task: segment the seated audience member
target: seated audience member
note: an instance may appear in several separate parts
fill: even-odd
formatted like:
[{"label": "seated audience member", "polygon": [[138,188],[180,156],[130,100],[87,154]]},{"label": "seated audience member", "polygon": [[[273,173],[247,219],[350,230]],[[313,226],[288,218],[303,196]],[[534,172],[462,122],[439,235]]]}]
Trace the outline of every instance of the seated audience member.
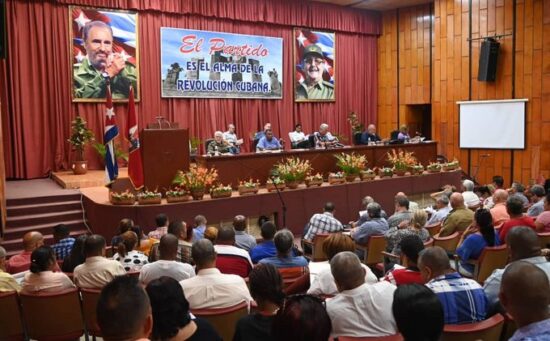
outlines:
[{"label": "seated audience member", "polygon": [[490,210],[491,214],[493,218],[493,224],[495,228],[500,228],[504,223],[510,219],[509,215],[506,208],[506,204],[508,199],[508,192],[501,189],[496,189],[493,195],[493,200],[494,206]]},{"label": "seated audience member", "polygon": [[61,272],[52,272],[56,267],[56,260],[54,252],[52,248],[48,246],[42,246],[32,251],[31,259],[30,272],[25,275],[22,285],[22,292],[30,294],[33,293],[51,293],[60,292],[67,289],[74,288],[75,286],[69,277],[65,274]]},{"label": "seated audience member", "polygon": [[154,280],[163,276],[167,276],[173,278],[179,282],[185,279],[195,276],[194,268],[189,264],[176,261],[178,250],[178,238],[171,234],[167,234],[161,238],[158,249],[161,257],[155,262],[144,265],[141,269],[139,277],[141,283],[145,285]]},{"label": "seated audience member", "polygon": [[533,203],[527,211],[527,215],[531,217],[536,217],[542,213],[545,210],[544,206],[545,192],[544,188],[540,185],[533,185],[529,190],[531,194],[531,200]]},{"label": "seated audience member", "polygon": [[550,285],[549,280],[543,271],[532,264],[525,262],[517,262],[508,266],[502,277],[502,284],[500,292],[500,297],[502,304],[508,313],[513,317],[514,321],[518,328],[510,340],[510,341],[531,340],[550,340],[550,313],[548,308],[550,304]]},{"label": "seated audience member", "polygon": [[213,327],[208,321],[201,318],[192,316],[189,310],[189,303],[186,299],[180,284],[173,277],[167,276],[163,276],[151,281],[146,287],[146,291],[150,301],[153,319],[153,328],[150,337],[152,341],[161,340],[171,340],[175,341],[182,340],[202,340],[223,341]]},{"label": "seated audience member", "polygon": [[511,219],[504,223],[500,229],[499,234],[500,240],[506,240],[506,234],[512,229],[517,226],[526,226],[536,230],[536,227],[532,217],[524,216],[523,213],[523,206],[522,202],[520,198],[511,196],[507,199],[506,206],[507,212]]},{"label": "seated audience member", "polygon": [[494,186],[495,190],[502,189],[504,189],[504,181],[503,177],[499,175],[494,175],[492,179],[492,185]]},{"label": "seated audience member", "polygon": [[516,182],[513,182],[511,188],[509,189],[510,193],[510,197],[516,197],[520,199],[522,203],[523,207],[527,207],[529,204],[529,199],[525,196],[524,192],[525,190],[524,186],[520,183]]},{"label": "seated audience member", "polygon": [[131,231],[127,231],[121,235],[122,240],[117,246],[117,253],[114,254],[113,259],[120,262],[124,266],[125,271],[129,272],[140,271],[143,266],[148,263],[148,258],[141,252],[135,250],[138,240],[137,235]]},{"label": "seated audience member", "polygon": [[343,226],[341,222],[334,217],[335,205],[331,202],[327,202],[324,207],[324,212],[320,213],[314,214],[309,221],[307,233],[304,235],[303,239],[310,241],[313,241],[314,237],[318,234],[327,233],[331,233],[343,231]]},{"label": "seated audience member", "polygon": [[256,151],[273,150],[278,150],[283,148],[282,145],[277,138],[273,136],[273,133],[270,129],[265,131],[265,136],[261,138],[256,146]]},{"label": "seated audience member", "polygon": [[272,321],[271,332],[274,340],[313,341],[324,341],[328,340],[332,330],[330,318],[323,303],[324,301],[316,296],[308,295],[291,295],[286,298],[282,307],[277,313]]},{"label": "seated audience member", "polygon": [[159,213],[161,214],[156,215],[155,220],[156,229],[148,233],[149,238],[151,238],[159,240],[163,236],[168,233],[168,230],[169,220],[167,215],[163,213]]},{"label": "seated audience member", "polygon": [[230,142],[225,141],[223,137],[223,133],[220,131],[216,131],[214,134],[214,140],[210,141],[210,142],[207,147],[207,153],[210,155],[226,154],[231,153],[233,149],[232,149],[230,144],[228,143]]},{"label": "seated audience member", "polygon": [[406,236],[411,235],[417,235],[424,242],[430,239],[430,235],[428,231],[423,227],[426,223],[427,219],[427,213],[422,210],[418,210],[413,213],[410,223],[406,225],[402,224],[396,227],[391,228],[385,233],[385,237],[387,241],[387,250],[393,254],[399,256],[401,255],[400,243],[402,239]]},{"label": "seated audience member", "polygon": [[550,232],[550,194],[549,192],[543,200],[544,202],[544,211],[540,213],[537,217],[535,221],[535,224],[537,232]]},{"label": "seated audience member", "polygon": [[396,195],[396,197],[401,196],[406,198],[409,200],[409,204],[408,209],[411,213],[419,209],[420,208],[417,202],[411,201],[404,192],[397,192]]},{"label": "seated audience member", "polygon": [[263,137],[265,137],[267,129],[268,130],[272,130],[272,126],[271,123],[266,123],[264,126],[263,130],[256,132],[254,136],[254,140],[258,140],[258,141]]},{"label": "seated audience member", "polygon": [[[330,267],[330,260],[337,254],[344,251],[355,252],[355,244],[351,237],[342,233],[333,233],[324,240],[322,248],[328,259],[327,261],[309,263],[310,283],[310,287],[308,290],[308,294],[317,295],[336,295],[338,292]],[[365,282],[372,284],[378,282],[376,275],[366,265],[362,264],[362,266],[365,271]]]},{"label": "seated audience member", "polygon": [[274,237],[274,242],[277,252],[277,256],[264,258],[258,262],[261,264],[272,264],[278,268],[301,267],[308,267],[308,262],[306,258],[302,256],[293,256],[292,252],[294,240],[294,236],[291,231],[287,229],[284,229],[277,232]]},{"label": "seated audience member", "polygon": [[194,219],[195,228],[193,230],[193,239],[192,241],[193,243],[203,238],[204,238],[204,231],[206,230],[206,226],[207,222],[206,217],[203,215],[196,215]]},{"label": "seated audience member", "polygon": [[397,286],[416,283],[423,284],[424,282],[418,267],[418,257],[420,252],[424,249],[424,244],[418,235],[408,235],[401,239],[400,243],[401,253],[406,259],[407,265],[406,269],[401,266],[395,266],[394,269],[386,273],[384,280],[385,280]]},{"label": "seated audience member", "polygon": [[464,206],[464,201],[463,197],[461,193],[453,193],[450,198],[450,202],[452,209],[447,217],[442,224],[442,227],[438,235],[441,237],[449,236],[455,232],[461,232],[465,231],[468,226],[470,226],[473,221],[474,212]]},{"label": "seated audience member", "polygon": [[126,272],[120,262],[110,259],[105,258],[105,253],[106,241],[101,235],[91,235],[86,240],[84,244],[84,254],[86,258],[85,262],[74,269],[73,275],[76,285],[81,288],[97,289],[103,287],[117,276],[125,275]]},{"label": "seated audience member", "polygon": [[426,223],[426,226],[434,225],[438,223],[442,223],[446,218],[450,212],[451,209],[449,205],[449,197],[446,195],[439,195],[436,200],[436,210],[432,211],[432,215]]},{"label": "seated audience member", "polygon": [[270,221],[266,221],[261,225],[260,230],[263,241],[254,248],[250,250],[250,255],[251,259],[254,264],[258,263],[261,260],[268,257],[276,257],[277,251],[273,239],[277,229],[274,223]]},{"label": "seated audience member", "polygon": [[510,263],[503,269],[496,269],[486,280],[484,284],[484,290],[489,302],[489,312],[497,312],[501,310],[498,297],[501,284],[502,276],[506,268],[512,264],[522,261],[530,263],[540,268],[545,272],[550,280],[550,263],[541,254],[541,249],[539,240],[537,235],[531,228],[525,227],[516,227],[507,234],[506,244],[509,251]]},{"label": "seated audience member", "polygon": [[385,219],[380,216],[382,211],[381,207],[378,203],[374,202],[367,205],[367,212],[369,219],[359,226],[352,229],[350,233],[351,237],[359,244],[366,245],[370,236],[375,235],[383,235],[389,230],[388,223]]},{"label": "seated audience member", "polygon": [[492,196],[495,190],[493,185],[488,184],[490,185],[482,186],[478,187],[476,193],[480,199],[481,203],[481,207],[484,208],[488,209],[492,208],[494,204],[492,201]]},{"label": "seated audience member", "polygon": [[418,284],[410,284],[398,287],[394,293],[392,308],[393,315],[399,332],[403,337],[405,341],[439,341],[444,327],[444,317],[443,308],[437,296],[429,289],[426,286]]},{"label": "seated audience member", "polygon": [[375,284],[367,284],[364,279],[365,274],[359,259],[354,253],[346,251],[336,255],[330,260],[331,270],[339,293],[332,299],[326,302],[327,310],[332,322],[332,337],[346,336],[357,337],[376,337],[397,334],[395,323],[391,312],[395,286],[388,282],[383,281]]},{"label": "seated audience member", "polygon": [[[367,208],[370,203],[374,203],[375,201],[373,197],[369,196],[365,196],[362,200],[362,207],[364,207],[364,211],[359,211],[359,220],[358,220],[354,222],[350,222],[351,227],[354,228],[361,225],[370,219]],[[387,214],[382,208],[381,213],[381,218],[387,219]]]},{"label": "seated audience member", "polygon": [[53,235],[55,244],[51,246],[56,256],[56,259],[63,260],[67,256],[68,256],[72,248],[75,241],[75,238],[70,237],[70,231],[69,227],[64,224],[59,224],[53,227]]},{"label": "seated audience member", "polygon": [[97,322],[102,334],[102,338],[107,341],[132,340],[141,341],[148,340],[153,328],[153,318],[149,298],[143,287],[139,284],[137,279],[131,276],[121,276],[116,278],[106,285],[102,290],[97,303]]},{"label": "seated audience member", "polygon": [[194,244],[192,248],[192,256],[196,264],[196,276],[180,282],[186,298],[189,302],[191,309],[216,308],[227,308],[238,304],[244,301],[248,303],[252,300],[247,286],[243,278],[237,275],[223,274],[216,268],[216,253],[214,247],[210,241],[205,239],[201,239]]},{"label": "seated audience member", "polygon": [[400,224],[405,221],[410,221],[412,218],[412,214],[409,210],[409,201],[407,197],[400,195],[396,195],[394,200],[395,206],[395,210],[393,215],[389,217],[387,221],[389,226],[389,228],[396,227]]},{"label": "seated audience member", "polygon": [[371,143],[375,143],[380,141],[382,140],[378,134],[376,132],[376,127],[374,124],[370,124],[369,126],[368,124],[367,130],[361,134],[361,138],[360,140],[361,144],[363,144],[367,145]]},{"label": "seated audience member", "polygon": [[235,231],[235,246],[245,250],[248,252],[256,246],[256,239],[249,234],[245,232],[246,228],[247,228],[246,217],[242,215],[238,215],[234,217],[233,223],[233,227]]},{"label": "seated audience member", "polygon": [[136,225],[130,230],[133,232],[137,235],[138,239],[138,242],[136,246],[136,250],[148,256],[152,247],[159,240],[146,236],[143,232],[143,231],[141,227]]},{"label": "seated audience member", "polygon": [[397,138],[400,141],[406,141],[410,140],[409,129],[407,125],[401,125],[399,129],[399,132]]},{"label": "seated audience member", "polygon": [[122,234],[126,232],[131,230],[134,225],[134,224],[133,220],[127,218],[123,218],[119,223],[118,228],[118,234],[114,236],[111,240],[111,247],[116,248],[118,244],[122,241]]},{"label": "seated audience member", "polygon": [[13,274],[29,270],[29,268],[31,261],[31,255],[33,251],[44,244],[44,240],[43,236],[40,232],[32,231],[26,233],[23,237],[23,245],[24,251],[21,253],[13,256],[8,260],[7,265],[7,269],[9,273]]},{"label": "seated audience member", "polygon": [[329,126],[325,123],[321,123],[320,127],[318,132],[314,133],[316,143],[316,147],[321,148],[327,148],[336,146],[339,142],[337,137],[333,136],[329,131]]},{"label": "seated audience member", "polygon": [[79,265],[84,263],[86,258],[84,254],[84,245],[86,240],[88,236],[86,235],[82,235],[77,237],[69,254],[64,258],[61,270],[66,273],[73,273],[74,269]]},{"label": "seated audience member", "polygon": [[465,206],[468,208],[476,208],[480,206],[481,204],[479,197],[474,193],[474,188],[475,186],[473,181],[465,179],[462,183],[463,190],[462,194],[464,201]]},{"label": "seated audience member", "polygon": [[208,226],[210,227],[207,227],[204,233],[204,238],[208,239],[209,240],[214,244],[216,242],[218,234],[218,228],[213,226]]},{"label": "seated audience member", "polygon": [[272,322],[279,309],[283,306],[285,295],[283,291],[283,281],[281,276],[276,267],[270,264],[260,264],[251,271],[249,278],[250,293],[257,305],[254,313],[243,317],[237,322],[233,341],[251,341],[260,340],[269,341],[274,339],[271,335],[271,328]]},{"label": "seated audience member", "polygon": [[481,286],[474,280],[463,278],[450,267],[449,259],[445,250],[437,245],[426,249],[421,252],[419,258],[419,268],[427,287],[433,291],[438,297],[441,302],[444,309],[445,324],[460,324],[477,322],[486,319],[487,299]]},{"label": "seated audience member", "polygon": [[235,230],[231,227],[223,226],[218,229],[218,236],[214,248],[217,254],[216,266],[220,271],[221,273],[238,275],[244,278],[247,277],[253,265],[248,252],[235,246]]},{"label": "seated audience member", "polygon": [[291,143],[291,147],[292,149],[301,148],[306,148],[311,147],[308,140],[306,136],[303,132],[302,129],[302,125],[299,123],[295,125],[295,129],[294,131],[289,133],[289,138]]},{"label": "seated audience member", "polygon": [[[184,263],[193,264],[191,254],[191,248],[192,244],[187,240],[188,238],[187,226],[184,221],[179,220],[175,220],[170,222],[168,229],[168,233],[177,237],[178,241],[178,249],[176,259],[176,261]],[[149,256],[149,262],[153,262],[159,259],[160,255],[159,249],[159,243],[155,243],[151,249]]]},{"label": "seated audience member", "polygon": [[235,134],[236,129],[234,124],[230,124],[228,125],[228,129],[227,131],[223,133],[223,139],[229,143],[230,147],[230,151],[232,154],[236,154],[240,153],[240,146],[243,142],[243,140],[242,139],[238,139],[236,133]]},{"label": "seated audience member", "polygon": [[20,285],[17,282],[9,273],[5,272],[7,263],[6,258],[7,253],[5,249],[0,246],[0,292],[16,291],[20,291],[21,289]]},{"label": "seated audience member", "polygon": [[492,247],[500,245],[500,240],[492,224],[492,217],[489,210],[485,209],[478,209],[474,215],[474,222],[463,234],[457,246],[456,253],[460,258],[459,267],[460,268],[456,269],[453,262],[451,265],[463,275],[472,278],[475,268],[474,264],[468,263],[469,260],[478,260],[485,247]]}]

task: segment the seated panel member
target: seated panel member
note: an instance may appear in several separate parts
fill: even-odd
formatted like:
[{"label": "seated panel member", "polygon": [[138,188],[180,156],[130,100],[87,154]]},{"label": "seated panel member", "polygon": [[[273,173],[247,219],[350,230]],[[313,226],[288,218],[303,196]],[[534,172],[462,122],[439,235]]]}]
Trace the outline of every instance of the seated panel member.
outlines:
[{"label": "seated panel member", "polygon": [[243,142],[243,139],[238,139],[236,134],[235,131],[235,125],[230,123],[228,126],[228,130],[227,131],[223,133],[223,139],[229,143],[231,151],[231,153],[236,154],[240,153],[240,146]]},{"label": "seated panel member", "polygon": [[367,128],[367,130],[361,134],[361,141],[360,139],[361,144],[369,144],[369,143],[382,141],[382,140],[378,134],[377,136],[376,129],[376,128],[374,124],[370,124]]},{"label": "seated panel member", "polygon": [[316,147],[324,148],[333,147],[337,145],[339,141],[337,137],[333,136],[329,131],[329,125],[323,122],[320,126],[319,131],[315,133]]},{"label": "seated panel member", "polygon": [[254,136],[254,140],[259,140],[266,135],[266,131],[272,129],[271,123],[266,123],[264,126],[263,130],[256,132]]},{"label": "seated panel member", "polygon": [[308,139],[308,136],[305,135],[302,130],[302,125],[299,123],[295,125],[295,129],[294,131],[289,133],[289,138],[291,143],[291,147],[292,149],[301,148],[308,148],[310,147]]},{"label": "seated panel member", "polygon": [[214,140],[209,143],[207,149],[207,153],[210,154],[215,154],[222,153],[220,154],[232,153],[231,149],[231,145],[226,141],[225,141],[223,137],[223,133],[220,131],[216,131],[214,135]]},{"label": "seated panel member", "polygon": [[410,140],[410,137],[408,127],[407,125],[401,125],[399,131],[399,133],[397,139],[401,141],[406,141]]},{"label": "seated panel member", "polygon": [[273,136],[273,133],[271,129],[267,129],[265,133],[265,136],[260,139],[256,147],[256,151],[273,150],[283,149],[282,148],[282,146],[278,139]]}]

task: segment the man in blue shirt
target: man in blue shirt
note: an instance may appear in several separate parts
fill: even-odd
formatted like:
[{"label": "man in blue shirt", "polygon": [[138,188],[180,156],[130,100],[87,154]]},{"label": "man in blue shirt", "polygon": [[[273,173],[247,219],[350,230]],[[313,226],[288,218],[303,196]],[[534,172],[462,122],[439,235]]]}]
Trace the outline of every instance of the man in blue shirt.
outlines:
[{"label": "man in blue shirt", "polygon": [[256,146],[256,151],[271,150],[281,149],[283,148],[281,144],[277,138],[273,136],[273,130],[269,129],[265,131],[265,136],[261,138],[257,145]]},{"label": "man in blue shirt", "polygon": [[444,309],[445,324],[461,324],[477,322],[485,319],[487,308],[487,299],[482,287],[478,283],[473,280],[464,278],[450,267],[449,259],[445,250],[439,246],[436,246],[423,250],[420,254],[418,265],[421,275],[427,286],[437,295],[441,302]]},{"label": "man in blue shirt", "polygon": [[307,267],[308,263],[307,259],[302,256],[293,256],[292,251],[294,239],[292,232],[287,229],[279,230],[275,235],[274,242],[277,252],[277,256],[265,258],[259,261],[260,264],[264,264],[267,263],[272,264],[278,268],[301,267]]},{"label": "man in blue shirt", "polygon": [[195,227],[193,230],[193,240],[192,238],[193,243],[203,238],[204,238],[204,233],[206,229],[207,220],[206,220],[205,216],[201,215],[197,215],[194,219]]},{"label": "man in blue shirt", "polygon": [[263,241],[255,247],[250,250],[250,255],[253,263],[256,264],[261,260],[268,257],[275,257],[277,253],[273,239],[276,232],[276,227],[274,223],[270,221],[266,221],[260,228],[261,230],[261,234]]},{"label": "man in blue shirt", "polygon": [[59,224],[53,227],[53,235],[55,243],[52,247],[58,260],[62,260],[69,255],[72,249],[75,239],[70,236],[70,232],[69,227],[64,224]]}]

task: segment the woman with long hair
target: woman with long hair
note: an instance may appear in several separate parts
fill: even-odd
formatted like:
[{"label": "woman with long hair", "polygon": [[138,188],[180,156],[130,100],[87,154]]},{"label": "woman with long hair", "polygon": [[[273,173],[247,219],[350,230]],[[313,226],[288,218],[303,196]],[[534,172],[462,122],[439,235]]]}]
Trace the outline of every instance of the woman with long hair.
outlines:
[{"label": "woman with long hair", "polygon": [[49,293],[62,291],[66,289],[74,288],[75,286],[71,280],[66,274],[59,272],[52,272],[57,266],[54,250],[49,246],[41,246],[32,252],[31,257],[30,272],[26,274],[22,286],[22,292],[27,293],[49,292]]},{"label": "woman with long hair", "polygon": [[500,246],[500,241],[498,235],[494,230],[492,216],[489,210],[485,209],[478,209],[474,215],[474,221],[472,224],[463,234],[457,248],[456,253],[460,258],[459,268],[455,269],[465,276],[472,277],[475,267],[473,264],[467,263],[468,260],[477,260],[485,247]]},{"label": "woman with long hair", "polygon": [[72,273],[77,266],[85,262],[85,256],[83,251],[85,242],[87,238],[87,235],[82,235],[77,237],[75,241],[71,250],[70,254],[65,257],[63,261],[62,267],[62,271],[66,273]]},{"label": "woman with long hair", "polygon": [[111,243],[111,245],[114,249],[120,243],[122,238],[122,234],[126,232],[131,230],[134,225],[133,219],[125,218],[121,219],[118,225],[117,230],[117,234],[112,238]]},{"label": "woman with long hair", "polygon": [[138,243],[138,238],[135,232],[131,231],[126,231],[121,236],[121,240],[117,246],[117,253],[113,257],[113,259],[119,261],[127,272],[136,271],[140,271],[143,265],[148,264],[148,259],[146,255],[136,250],[135,249]]}]

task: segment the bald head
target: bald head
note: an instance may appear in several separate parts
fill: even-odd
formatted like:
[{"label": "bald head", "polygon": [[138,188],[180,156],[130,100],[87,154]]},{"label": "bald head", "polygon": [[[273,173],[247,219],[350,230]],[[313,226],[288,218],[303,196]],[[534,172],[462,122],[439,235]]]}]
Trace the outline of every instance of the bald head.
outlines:
[{"label": "bald head", "polygon": [[502,203],[507,201],[508,197],[508,193],[506,190],[500,189],[498,189],[494,192],[493,197],[493,201],[495,204],[498,203]]},{"label": "bald head", "polygon": [[26,252],[33,251],[44,244],[43,235],[39,232],[35,231],[31,231],[26,233],[23,238],[23,243],[24,249]]},{"label": "bald head", "polygon": [[176,260],[177,256],[178,244],[178,237],[172,234],[165,234],[160,240],[159,246],[160,260]]},{"label": "bald head", "polygon": [[192,245],[192,257],[197,267],[197,271],[201,269],[211,268],[215,268],[216,258],[216,253],[213,244],[207,239],[200,239]]},{"label": "bald head", "polygon": [[236,231],[244,231],[246,228],[246,220],[245,216],[241,215],[238,215],[234,217],[233,222],[233,226]]},{"label": "bald head", "polygon": [[464,199],[461,193],[456,192],[450,195],[450,203],[452,208],[455,209],[459,208],[464,207]]},{"label": "bald head", "polygon": [[518,261],[508,265],[502,277],[502,282],[500,290],[500,300],[506,311],[512,315],[519,327],[546,319],[550,316],[548,309],[550,302],[550,285],[548,277],[544,271],[531,263],[522,261]]},{"label": "bald head", "polygon": [[448,256],[446,251],[442,248],[438,246],[427,248],[422,251],[419,256],[418,262],[418,266],[421,272],[423,278],[426,282],[432,279],[445,273],[451,269]]},{"label": "bald head", "polygon": [[541,250],[540,243],[536,232],[532,229],[525,226],[518,226],[511,229],[506,236],[506,243],[510,251],[510,256],[512,261],[534,257],[541,256]]},{"label": "bald head", "polygon": [[337,253],[330,261],[331,271],[339,291],[348,290],[353,289],[363,284],[364,284],[365,270],[361,267],[361,262],[355,253],[348,251]]}]

